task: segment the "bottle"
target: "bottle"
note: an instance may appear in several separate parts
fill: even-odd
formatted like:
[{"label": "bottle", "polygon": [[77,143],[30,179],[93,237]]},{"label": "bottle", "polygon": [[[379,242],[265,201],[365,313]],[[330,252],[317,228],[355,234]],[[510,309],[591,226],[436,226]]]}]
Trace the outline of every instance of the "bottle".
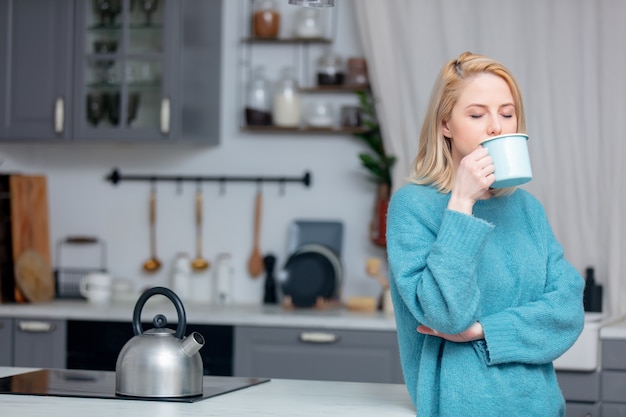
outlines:
[{"label": "bottle", "polygon": [[252,32],[254,37],[263,38],[275,38],[278,36],[280,25],[280,15],[276,7],[276,3],[272,0],[258,0],[256,1],[252,17]]},{"label": "bottle", "polygon": [[585,286],[583,295],[583,299],[584,311],[589,312],[602,312],[602,285],[597,284],[595,280],[594,268],[593,267],[586,268],[585,281]]},{"label": "bottle", "polygon": [[182,301],[189,301],[191,297],[191,265],[189,256],[185,253],[180,252],[176,255],[172,269],[171,276],[171,281],[172,291],[174,291]]},{"label": "bottle", "polygon": [[252,126],[263,126],[272,125],[272,106],[271,85],[265,76],[265,67],[259,66],[254,69],[247,89],[245,110],[246,124]]},{"label": "bottle", "polygon": [[282,127],[296,127],[300,126],[301,114],[300,94],[298,90],[298,85],[292,73],[291,68],[284,68],[282,76],[276,86],[273,103],[273,111],[274,125]]},{"label": "bottle", "polygon": [[277,295],[276,280],[274,276],[274,269],[276,261],[276,256],[269,254],[271,255],[266,255],[263,259],[266,273],[266,277],[264,285],[264,296],[263,300],[264,304],[278,304]]},{"label": "bottle", "polygon": [[219,304],[232,304],[233,300],[233,273],[232,258],[229,253],[220,253],[217,257],[215,284],[216,292],[215,290],[216,302]]}]

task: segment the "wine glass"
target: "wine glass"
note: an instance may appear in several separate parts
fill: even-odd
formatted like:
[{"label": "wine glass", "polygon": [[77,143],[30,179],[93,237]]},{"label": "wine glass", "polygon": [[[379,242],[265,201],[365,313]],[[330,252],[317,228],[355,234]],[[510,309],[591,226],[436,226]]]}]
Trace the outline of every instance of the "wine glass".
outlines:
[{"label": "wine glass", "polygon": [[118,126],[120,119],[120,92],[114,92],[116,93],[109,94],[108,105],[107,107],[109,120],[113,126]]},{"label": "wine glass", "polygon": [[151,17],[153,12],[157,10],[159,1],[157,0],[140,0],[140,5],[141,9],[145,12],[146,16],[146,24],[147,26],[151,25]]},{"label": "wine glass", "polygon": [[138,93],[132,93],[129,95],[128,110],[127,121],[128,125],[130,125],[132,121],[136,119],[140,102],[140,94]]},{"label": "wine glass", "polygon": [[103,100],[103,95],[96,93],[88,93],[87,96],[87,119],[93,126],[97,126],[104,115]]},{"label": "wine glass", "polygon": [[116,17],[121,13],[122,9],[122,0],[109,0],[110,7],[109,8],[109,16],[111,25],[115,24]]}]

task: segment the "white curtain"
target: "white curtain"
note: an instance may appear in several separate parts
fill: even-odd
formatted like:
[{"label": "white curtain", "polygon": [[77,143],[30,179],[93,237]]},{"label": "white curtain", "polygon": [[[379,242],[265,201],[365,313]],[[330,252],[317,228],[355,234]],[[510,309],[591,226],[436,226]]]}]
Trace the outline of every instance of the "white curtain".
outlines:
[{"label": "white curtain", "polygon": [[417,149],[419,131],[432,86],[441,65],[465,51],[484,54],[499,60],[513,71],[524,92],[530,148],[534,179],[524,187],[534,194],[545,206],[556,236],[564,246],[567,259],[583,274],[588,265],[595,268],[596,278],[604,287],[604,311],[615,316],[626,313],[626,251],[626,221],[622,221],[626,204],[626,171],[624,164],[626,147],[626,0],[384,0],[355,0],[354,4],[387,151],[398,158],[394,171],[394,190],[404,184]]}]

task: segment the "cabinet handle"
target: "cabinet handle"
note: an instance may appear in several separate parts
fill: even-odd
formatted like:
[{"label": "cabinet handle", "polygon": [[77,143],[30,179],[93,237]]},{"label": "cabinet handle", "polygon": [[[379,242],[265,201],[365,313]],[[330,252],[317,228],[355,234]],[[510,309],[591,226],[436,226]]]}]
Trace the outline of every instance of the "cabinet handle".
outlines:
[{"label": "cabinet handle", "polygon": [[165,135],[169,134],[170,130],[170,116],[171,118],[170,109],[170,98],[162,98],[161,109],[160,119],[161,125],[161,132]]},{"label": "cabinet handle", "polygon": [[329,344],[338,342],[341,337],[333,333],[317,332],[304,332],[299,335],[299,340],[304,343],[321,344]]},{"label": "cabinet handle", "polygon": [[62,97],[58,97],[55,102],[54,119],[54,129],[56,134],[61,134],[64,129],[64,100]]},{"label": "cabinet handle", "polygon": [[56,327],[54,323],[39,321],[21,321],[17,324],[20,331],[28,333],[48,333],[54,331]]}]

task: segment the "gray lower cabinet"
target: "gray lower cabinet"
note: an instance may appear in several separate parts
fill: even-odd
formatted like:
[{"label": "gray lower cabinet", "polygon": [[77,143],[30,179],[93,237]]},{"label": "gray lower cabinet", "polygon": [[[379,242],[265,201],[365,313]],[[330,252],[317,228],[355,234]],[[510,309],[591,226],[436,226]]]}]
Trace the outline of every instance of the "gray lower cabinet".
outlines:
[{"label": "gray lower cabinet", "polygon": [[13,362],[13,348],[14,344],[13,319],[11,318],[0,318],[0,366],[12,366]]},{"label": "gray lower cabinet", "polygon": [[57,320],[29,318],[16,318],[14,321],[14,341],[13,366],[22,367],[61,368],[66,368],[66,320]]},{"label": "gray lower cabinet", "polygon": [[601,384],[600,386],[601,374],[599,371],[589,372],[565,371],[558,371],[557,376],[561,390],[566,401],[566,417],[586,417],[599,416],[601,392]]},{"label": "gray lower cabinet", "polygon": [[5,140],[18,141],[62,139],[69,138],[71,133],[69,123],[72,106],[72,86],[73,0],[2,0],[0,4],[0,90],[0,139]]},{"label": "gray lower cabinet", "polygon": [[399,357],[396,332],[390,331],[365,331],[357,330],[245,326],[236,326],[235,331],[234,376],[241,376],[360,382],[403,383]]},{"label": "gray lower cabinet", "polygon": [[626,340],[621,340],[603,339],[602,344],[602,413],[602,417],[626,417]]}]

